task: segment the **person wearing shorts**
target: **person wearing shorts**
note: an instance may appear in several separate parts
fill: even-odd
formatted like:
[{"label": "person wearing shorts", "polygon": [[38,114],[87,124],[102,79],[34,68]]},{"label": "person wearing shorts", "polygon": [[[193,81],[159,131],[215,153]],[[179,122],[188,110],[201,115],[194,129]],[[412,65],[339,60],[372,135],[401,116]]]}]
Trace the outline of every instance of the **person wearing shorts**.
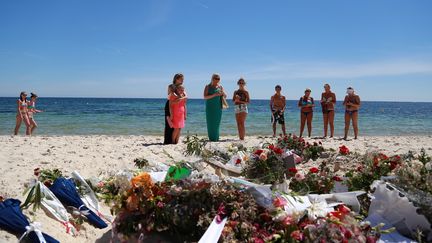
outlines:
[{"label": "person wearing shorts", "polygon": [[234,92],[233,97],[233,101],[235,105],[235,113],[238,131],[239,137],[240,140],[244,140],[245,136],[245,121],[248,113],[248,109],[247,105],[249,104],[250,100],[249,94],[245,87],[246,83],[244,79],[240,78],[237,83],[239,85],[239,89]]},{"label": "person wearing shorts", "polygon": [[273,137],[276,137],[276,125],[277,123],[281,125],[283,134],[285,137],[286,135],[285,121],[284,114],[286,106],[286,98],[281,93],[281,86],[276,84],[275,89],[275,93],[271,98],[270,103],[270,107],[272,115],[271,119],[273,131]]}]

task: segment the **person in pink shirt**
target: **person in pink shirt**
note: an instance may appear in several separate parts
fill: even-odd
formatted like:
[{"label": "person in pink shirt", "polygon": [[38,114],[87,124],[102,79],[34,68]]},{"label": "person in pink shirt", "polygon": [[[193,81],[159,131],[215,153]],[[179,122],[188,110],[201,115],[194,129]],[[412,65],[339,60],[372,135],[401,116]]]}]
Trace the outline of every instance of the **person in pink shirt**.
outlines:
[{"label": "person in pink shirt", "polygon": [[185,120],[187,119],[187,110],[186,105],[187,99],[177,99],[179,98],[186,97],[184,85],[176,85],[175,92],[175,94],[173,94],[169,97],[170,113],[170,119],[173,130],[172,139],[173,144],[177,144],[179,140],[181,132],[181,129],[184,128],[185,124]]}]

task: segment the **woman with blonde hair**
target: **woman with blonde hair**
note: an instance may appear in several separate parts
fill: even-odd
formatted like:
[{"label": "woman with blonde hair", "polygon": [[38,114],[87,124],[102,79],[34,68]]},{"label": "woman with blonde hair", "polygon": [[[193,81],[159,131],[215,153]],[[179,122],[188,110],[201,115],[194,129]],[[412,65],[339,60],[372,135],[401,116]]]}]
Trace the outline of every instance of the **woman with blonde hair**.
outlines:
[{"label": "woman with blonde hair", "polygon": [[206,117],[208,136],[210,141],[219,141],[219,132],[220,124],[222,116],[222,99],[227,97],[223,88],[220,84],[220,76],[217,74],[213,74],[210,83],[205,87],[203,96],[206,101]]},{"label": "woman with blonde hair", "polygon": [[347,94],[344,100],[343,104],[345,107],[345,126],[344,139],[347,140],[350,125],[351,119],[353,125],[354,131],[354,135],[355,135],[354,139],[358,139],[358,115],[359,109],[361,105],[360,96],[356,95],[354,90],[352,87],[348,87],[347,90]]},{"label": "woman with blonde hair", "polygon": [[235,113],[238,131],[239,136],[240,140],[244,140],[245,136],[245,121],[248,113],[248,109],[247,105],[249,104],[250,100],[249,94],[245,87],[246,83],[244,79],[240,78],[237,83],[239,85],[239,89],[234,92],[233,97],[233,101],[235,105]]}]

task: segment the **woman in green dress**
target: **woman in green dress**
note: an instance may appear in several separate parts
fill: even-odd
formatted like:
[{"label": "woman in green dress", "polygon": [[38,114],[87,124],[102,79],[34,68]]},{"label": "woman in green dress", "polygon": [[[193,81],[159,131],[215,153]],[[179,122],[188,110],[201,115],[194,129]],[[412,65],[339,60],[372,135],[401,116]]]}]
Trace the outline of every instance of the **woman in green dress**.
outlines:
[{"label": "woman in green dress", "polygon": [[219,141],[219,130],[222,114],[222,98],[227,98],[223,88],[220,84],[220,76],[217,74],[213,74],[211,80],[210,84],[206,85],[204,92],[204,98],[206,101],[206,116],[208,135],[210,141]]}]

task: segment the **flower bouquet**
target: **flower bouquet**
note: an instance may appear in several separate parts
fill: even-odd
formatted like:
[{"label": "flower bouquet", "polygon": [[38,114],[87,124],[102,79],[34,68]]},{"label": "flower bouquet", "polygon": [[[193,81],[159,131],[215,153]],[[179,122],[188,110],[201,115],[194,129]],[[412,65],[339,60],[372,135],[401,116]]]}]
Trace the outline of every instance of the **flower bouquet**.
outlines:
[{"label": "flower bouquet", "polygon": [[249,158],[242,172],[243,175],[250,180],[265,184],[278,184],[283,182],[287,176],[289,163],[288,165],[284,159],[286,155],[285,150],[277,146],[270,144],[264,148],[255,150]]},{"label": "flower bouquet", "polygon": [[290,134],[287,136],[282,136],[278,138],[277,143],[277,147],[281,148],[285,150],[289,150],[292,151],[299,156],[303,157],[304,162],[305,161],[309,161],[307,160],[312,159],[314,161],[318,159],[325,150],[321,142],[318,142],[310,143],[306,141],[302,138],[295,135]]},{"label": "flower bouquet", "polygon": [[289,169],[288,175],[291,180],[289,187],[293,191],[303,195],[305,195],[309,193],[314,194],[325,194],[330,193],[333,188],[336,181],[342,181],[342,178],[333,174],[333,173],[324,161],[319,167],[312,167],[305,173],[294,168]]},{"label": "flower bouquet", "polygon": [[375,180],[379,180],[383,176],[387,176],[391,173],[395,171],[395,169],[401,166],[404,166],[402,158],[399,156],[395,156],[389,157],[382,153],[377,153],[373,154],[366,154],[363,159],[363,164],[359,166],[355,169],[348,171],[345,176],[347,179],[346,183],[350,191],[363,190],[370,191],[370,186]]}]

